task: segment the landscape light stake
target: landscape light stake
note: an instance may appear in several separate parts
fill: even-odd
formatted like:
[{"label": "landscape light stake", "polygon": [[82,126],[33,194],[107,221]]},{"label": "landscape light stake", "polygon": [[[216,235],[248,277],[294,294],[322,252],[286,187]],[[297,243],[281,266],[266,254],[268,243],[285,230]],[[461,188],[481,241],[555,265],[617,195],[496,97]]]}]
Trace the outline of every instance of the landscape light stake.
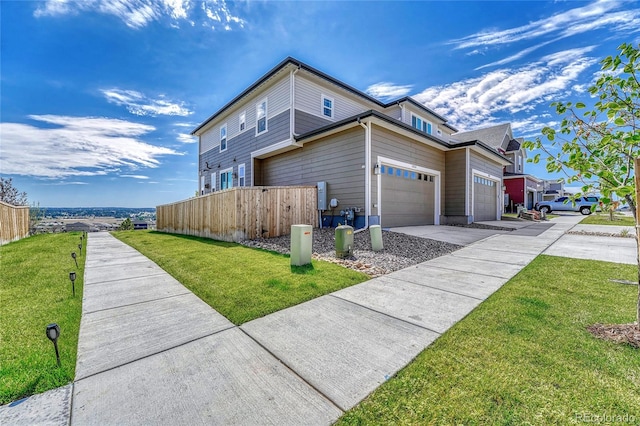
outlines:
[{"label": "landscape light stake", "polygon": [[60,334],[60,328],[56,323],[52,323],[46,326],[46,334],[49,339],[53,342],[55,350],[58,368],[61,366],[59,352],[57,342],[57,340]]},{"label": "landscape light stake", "polygon": [[78,247],[80,255],[82,255],[82,244],[78,244]]},{"label": "landscape light stake", "polygon": [[76,265],[76,268],[78,268],[77,257],[75,252],[73,252],[72,251],[71,256],[74,260]]},{"label": "landscape light stake", "polygon": [[72,289],[73,295],[75,298],[75,288],[76,272],[70,272],[69,274],[69,278],[72,283]]}]

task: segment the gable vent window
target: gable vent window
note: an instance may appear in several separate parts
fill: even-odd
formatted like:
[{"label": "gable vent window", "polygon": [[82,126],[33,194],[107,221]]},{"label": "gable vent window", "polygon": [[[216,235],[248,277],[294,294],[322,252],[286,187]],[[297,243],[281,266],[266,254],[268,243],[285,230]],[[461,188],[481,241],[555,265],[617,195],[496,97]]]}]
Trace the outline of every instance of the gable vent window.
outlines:
[{"label": "gable vent window", "polygon": [[256,105],[256,135],[263,133],[267,131],[267,99],[265,99]]},{"label": "gable vent window", "polygon": [[323,95],[322,98],[322,112],[323,116],[330,118],[334,118],[334,101],[333,99]]},{"label": "gable vent window", "polygon": [[227,148],[227,127],[226,122],[220,129],[220,152],[225,151]]},{"label": "gable vent window", "polygon": [[431,134],[432,134],[432,123],[431,123],[419,116],[412,114],[411,113],[412,127],[413,127],[426,133]]}]

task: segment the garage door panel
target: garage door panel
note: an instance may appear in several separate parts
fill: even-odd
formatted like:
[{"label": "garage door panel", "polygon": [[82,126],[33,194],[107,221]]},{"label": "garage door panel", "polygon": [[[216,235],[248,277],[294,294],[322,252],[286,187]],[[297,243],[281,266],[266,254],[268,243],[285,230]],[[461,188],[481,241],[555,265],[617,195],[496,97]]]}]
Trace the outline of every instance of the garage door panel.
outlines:
[{"label": "garage door panel", "polygon": [[434,200],[435,188],[434,179],[413,171],[401,169],[401,173],[398,177],[398,168],[394,168],[393,176],[386,173],[382,175],[382,226],[389,227],[434,224]]},{"label": "garage door panel", "polygon": [[474,221],[495,220],[497,215],[497,183],[474,175]]}]

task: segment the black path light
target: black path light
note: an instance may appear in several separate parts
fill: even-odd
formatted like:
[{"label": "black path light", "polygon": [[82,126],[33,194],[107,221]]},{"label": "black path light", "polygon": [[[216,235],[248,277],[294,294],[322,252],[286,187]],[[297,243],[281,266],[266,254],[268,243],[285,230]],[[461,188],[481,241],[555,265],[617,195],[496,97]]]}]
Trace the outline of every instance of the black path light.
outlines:
[{"label": "black path light", "polygon": [[76,265],[76,268],[78,268],[77,257],[75,252],[73,252],[72,251],[71,256],[74,260]]},{"label": "black path light", "polygon": [[78,247],[80,255],[82,255],[82,244],[78,244]]},{"label": "black path light", "polygon": [[57,323],[52,323],[46,326],[46,334],[49,339],[53,342],[56,354],[57,364],[59,367],[61,366],[58,347],[57,340],[60,334],[60,329]]},{"label": "black path light", "polygon": [[75,288],[76,272],[70,272],[69,274],[69,278],[72,283],[72,289],[73,295],[75,298]]}]

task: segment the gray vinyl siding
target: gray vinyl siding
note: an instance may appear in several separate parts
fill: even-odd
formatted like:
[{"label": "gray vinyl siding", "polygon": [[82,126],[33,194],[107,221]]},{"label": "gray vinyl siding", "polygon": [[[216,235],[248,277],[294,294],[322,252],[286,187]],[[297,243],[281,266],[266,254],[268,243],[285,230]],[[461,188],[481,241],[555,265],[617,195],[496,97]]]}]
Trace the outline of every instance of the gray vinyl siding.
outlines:
[{"label": "gray vinyl siding", "polygon": [[294,108],[319,117],[324,117],[322,113],[322,94],[334,99],[334,117],[330,121],[338,121],[355,115],[368,110],[372,109],[372,105],[368,104],[363,101],[357,101],[353,97],[347,96],[345,92],[332,85],[328,87],[323,86],[300,74],[295,75],[295,103]]},{"label": "gray vinyl siding", "polygon": [[[372,128],[372,164],[376,163],[378,155],[384,157],[414,165],[423,167],[441,172],[441,212],[445,211],[446,205],[444,197],[446,190],[445,161],[445,154],[444,152],[385,129],[374,125]],[[372,204],[377,203],[377,188],[376,179],[372,177]],[[379,215],[377,208],[372,207],[372,215]]]},{"label": "gray vinyl siding", "polygon": [[[204,153],[199,156],[199,166],[200,174],[205,174],[205,185],[211,182],[210,174],[232,167],[237,174],[237,165],[245,163],[245,186],[250,186],[252,181],[252,176],[253,170],[251,156],[251,152],[288,139],[290,138],[289,129],[289,109],[280,114],[268,120],[268,131],[256,137],[253,130],[246,131],[237,135],[235,138],[228,139],[226,151],[220,152],[219,147],[215,147]],[[218,176],[215,190],[219,189],[220,183]],[[212,170],[206,170],[206,162],[208,162]],[[238,185],[236,178],[233,183],[234,187]]]},{"label": "gray vinyl siding", "polygon": [[344,131],[315,142],[309,142],[301,148],[262,160],[259,167],[262,171],[261,185],[315,185],[320,181],[327,181],[328,199],[337,198],[340,204],[336,210],[336,214],[342,209],[349,207],[359,207],[364,209],[364,171],[361,166],[364,162],[364,131],[361,127]]},{"label": "gray vinyl siding", "polygon": [[[246,133],[252,133],[255,137],[256,117],[256,105],[266,98],[267,100],[267,117],[269,124],[273,118],[282,114],[283,111],[288,111],[290,107],[290,79],[289,74],[278,76],[278,79],[268,83],[270,86],[264,90],[254,93],[242,100],[238,101],[236,105],[223,115],[217,117],[213,126],[203,133],[200,137],[200,153],[205,153],[211,149],[219,147],[220,126],[227,124],[227,136],[229,140]],[[246,127],[244,131],[240,132],[239,127],[239,117],[242,112],[246,112]],[[269,126],[267,134],[272,131]]]},{"label": "gray vinyl siding", "polygon": [[466,150],[462,149],[446,152],[445,158],[446,162],[446,169],[445,173],[447,185],[444,195],[446,208],[442,211],[444,211],[445,216],[461,216],[465,215],[465,198],[466,188],[465,184],[466,172]]},{"label": "gray vinyl siding", "polygon": [[316,115],[309,114],[305,112],[300,110],[295,110],[295,122],[294,133],[301,135],[332,123],[331,121],[322,118]]}]

